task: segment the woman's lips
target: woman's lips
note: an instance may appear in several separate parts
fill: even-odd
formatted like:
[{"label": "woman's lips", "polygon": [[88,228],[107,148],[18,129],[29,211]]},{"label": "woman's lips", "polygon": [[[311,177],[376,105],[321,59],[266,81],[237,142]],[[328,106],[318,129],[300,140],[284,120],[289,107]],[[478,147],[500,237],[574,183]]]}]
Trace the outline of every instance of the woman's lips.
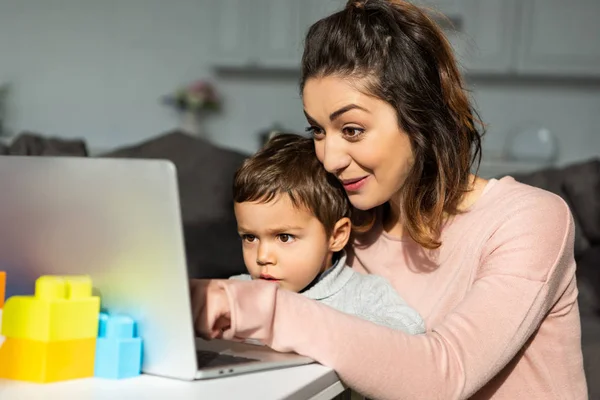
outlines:
[{"label": "woman's lips", "polygon": [[363,187],[366,182],[368,178],[368,176],[364,176],[362,177],[350,179],[346,179],[342,180],[342,183],[344,187],[347,192],[354,192],[359,190]]}]

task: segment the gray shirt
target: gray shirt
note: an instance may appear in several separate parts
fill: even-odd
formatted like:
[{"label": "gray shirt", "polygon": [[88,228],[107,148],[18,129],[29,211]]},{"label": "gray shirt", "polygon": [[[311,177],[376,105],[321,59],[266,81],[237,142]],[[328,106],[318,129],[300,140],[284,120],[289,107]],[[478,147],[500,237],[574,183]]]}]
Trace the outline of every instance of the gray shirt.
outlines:
[{"label": "gray shirt", "polygon": [[[342,254],[336,264],[321,274],[316,283],[301,294],[307,297],[318,301],[345,313],[357,316],[366,320],[411,334],[425,333],[425,323],[417,311],[407,305],[387,280],[383,277],[371,274],[367,275],[359,273],[346,265],[346,255]],[[251,280],[251,276],[245,274],[231,277],[230,279]]]}]

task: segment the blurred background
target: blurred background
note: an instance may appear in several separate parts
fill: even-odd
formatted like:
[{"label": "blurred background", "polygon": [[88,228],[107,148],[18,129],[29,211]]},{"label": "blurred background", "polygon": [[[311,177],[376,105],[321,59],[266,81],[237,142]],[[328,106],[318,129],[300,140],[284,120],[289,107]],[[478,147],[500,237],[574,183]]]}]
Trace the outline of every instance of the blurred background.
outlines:
[{"label": "blurred background", "polygon": [[[3,142],[9,142],[24,131],[60,138],[80,138],[93,154],[140,142],[174,129],[181,129],[223,147],[249,153],[261,145],[261,135],[277,128],[302,132],[306,126],[298,90],[299,64],[304,33],[311,23],[344,5],[344,0],[0,0],[0,117]],[[536,169],[545,165],[559,165],[600,155],[600,0],[414,0],[446,15],[441,21],[455,49],[476,105],[489,130],[484,142],[483,175]],[[181,98],[193,90],[212,92],[215,102]]]}]

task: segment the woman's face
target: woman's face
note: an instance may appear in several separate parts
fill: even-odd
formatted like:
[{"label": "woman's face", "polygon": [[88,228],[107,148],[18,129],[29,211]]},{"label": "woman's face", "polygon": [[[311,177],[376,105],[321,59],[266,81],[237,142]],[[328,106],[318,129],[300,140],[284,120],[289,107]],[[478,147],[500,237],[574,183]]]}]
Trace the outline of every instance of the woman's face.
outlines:
[{"label": "woman's face", "polygon": [[311,78],[306,81],[303,93],[304,111],[310,127],[306,129],[311,131],[314,137],[317,156],[326,169],[342,181],[351,202],[358,209],[367,210],[394,199],[402,187],[413,164],[413,154],[409,137],[399,126],[395,109],[385,101],[365,94],[359,90],[348,80],[332,76],[320,78]]}]

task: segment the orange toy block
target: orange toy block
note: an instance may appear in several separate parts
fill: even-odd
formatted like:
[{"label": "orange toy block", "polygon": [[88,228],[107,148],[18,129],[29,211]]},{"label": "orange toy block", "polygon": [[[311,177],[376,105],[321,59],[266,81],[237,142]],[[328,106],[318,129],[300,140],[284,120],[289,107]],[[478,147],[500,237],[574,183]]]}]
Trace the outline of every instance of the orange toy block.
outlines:
[{"label": "orange toy block", "polygon": [[2,315],[2,335],[15,339],[26,339],[45,342],[96,338],[98,329],[98,317],[100,309],[100,298],[92,295],[92,286],[91,279],[86,276],[42,276],[36,280],[35,296],[13,296],[6,301]]},{"label": "orange toy block", "polygon": [[6,279],[6,273],[2,271],[0,271],[0,309],[2,309],[4,304],[5,295]]},{"label": "orange toy block", "polygon": [[46,383],[94,376],[94,367],[96,338],[49,342],[45,342],[26,339],[12,338],[8,337],[0,347],[0,378],[40,383]]}]

